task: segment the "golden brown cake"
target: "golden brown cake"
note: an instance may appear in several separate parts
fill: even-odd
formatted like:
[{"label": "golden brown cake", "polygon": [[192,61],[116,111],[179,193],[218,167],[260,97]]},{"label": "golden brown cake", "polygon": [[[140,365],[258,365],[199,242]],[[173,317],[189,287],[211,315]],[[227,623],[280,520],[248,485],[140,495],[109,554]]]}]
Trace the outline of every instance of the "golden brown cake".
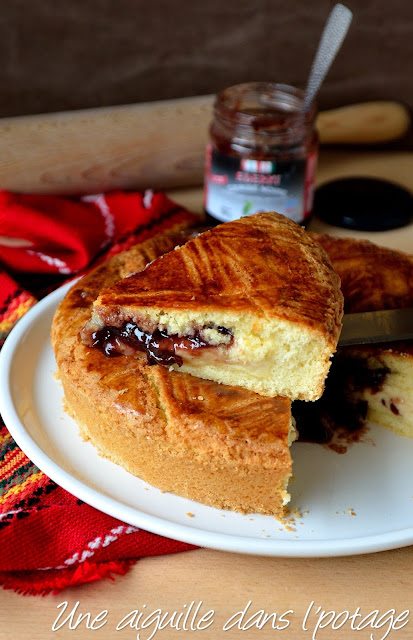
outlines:
[{"label": "golden brown cake", "polygon": [[130,276],[103,291],[95,301],[92,321],[82,335],[85,343],[100,347],[108,355],[123,353],[129,356],[146,354],[149,363],[159,363],[175,369],[225,384],[240,386],[263,395],[315,400],[322,394],[331,356],[335,351],[340,330],[343,303],[339,280],[324,250],[300,226],[283,216],[270,212],[254,215],[218,226],[192,239],[184,245],[152,262],[146,269]]},{"label": "golden brown cake", "polygon": [[55,315],[52,330],[52,341],[68,410],[78,424],[83,438],[91,441],[101,454],[152,485],[211,506],[245,512],[255,512],[280,516],[289,498],[287,487],[292,465],[289,447],[295,436],[288,399],[263,397],[239,387],[226,386],[173,371],[159,365],[149,366],[139,359],[122,357],[108,358],[98,350],[85,347],[80,338],[80,331],[90,317],[93,302],[101,291],[132,272],[140,271],[149,262],[183,242],[182,235],[166,234],[147,241],[113,258],[75,284],[60,305]]},{"label": "golden brown cake", "polygon": [[[347,347],[340,348],[335,356],[322,399],[310,407],[300,403],[294,406],[300,432],[304,433],[319,428],[320,439],[329,437],[327,433],[341,425],[356,429],[367,420],[388,428],[400,435],[413,437],[413,343],[395,342],[390,344]],[[335,238],[325,235],[312,234],[328,253],[334,267],[341,279],[345,309],[348,313],[413,307],[413,257],[401,252],[381,247],[367,241],[360,241],[349,238]]]}]

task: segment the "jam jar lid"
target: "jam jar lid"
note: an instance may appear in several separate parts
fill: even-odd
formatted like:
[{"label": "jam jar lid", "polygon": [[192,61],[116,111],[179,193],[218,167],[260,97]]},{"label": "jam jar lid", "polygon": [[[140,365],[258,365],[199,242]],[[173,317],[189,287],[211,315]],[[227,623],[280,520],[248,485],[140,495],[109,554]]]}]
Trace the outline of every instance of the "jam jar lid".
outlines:
[{"label": "jam jar lid", "polygon": [[368,177],[347,177],[326,183],[318,188],[315,193],[313,214],[329,224],[335,226],[365,231],[384,231],[407,225],[413,220],[413,195],[406,188],[387,180]]}]

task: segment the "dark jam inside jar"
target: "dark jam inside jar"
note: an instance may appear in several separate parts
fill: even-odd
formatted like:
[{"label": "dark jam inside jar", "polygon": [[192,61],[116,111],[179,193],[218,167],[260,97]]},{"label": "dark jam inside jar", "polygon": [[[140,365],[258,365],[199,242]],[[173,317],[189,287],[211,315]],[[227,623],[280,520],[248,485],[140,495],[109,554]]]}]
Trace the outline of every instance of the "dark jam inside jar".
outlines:
[{"label": "dark jam inside jar", "polygon": [[205,209],[207,214],[224,222],[255,213],[273,210],[283,214],[301,224],[307,222],[312,210],[314,179],[316,167],[318,138],[315,126],[316,109],[314,104],[307,113],[302,111],[304,92],[288,85],[269,83],[247,83],[228,88],[217,95],[214,107],[214,117],[210,129],[210,138],[207,149],[205,181]]}]

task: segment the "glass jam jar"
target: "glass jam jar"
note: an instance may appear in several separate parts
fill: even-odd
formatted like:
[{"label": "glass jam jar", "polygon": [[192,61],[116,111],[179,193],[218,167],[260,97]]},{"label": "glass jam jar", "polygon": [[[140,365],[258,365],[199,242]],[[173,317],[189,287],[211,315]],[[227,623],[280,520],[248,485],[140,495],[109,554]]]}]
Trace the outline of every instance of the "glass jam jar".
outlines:
[{"label": "glass jam jar", "polygon": [[314,103],[306,113],[301,110],[305,92],[291,86],[267,82],[255,82],[232,86],[217,94],[214,106],[214,118],[210,127],[210,139],[207,146],[204,201],[205,210],[211,216],[224,222],[262,211],[276,211],[302,224],[307,222],[312,210],[314,182],[317,160],[318,135],[315,127],[316,109]]}]

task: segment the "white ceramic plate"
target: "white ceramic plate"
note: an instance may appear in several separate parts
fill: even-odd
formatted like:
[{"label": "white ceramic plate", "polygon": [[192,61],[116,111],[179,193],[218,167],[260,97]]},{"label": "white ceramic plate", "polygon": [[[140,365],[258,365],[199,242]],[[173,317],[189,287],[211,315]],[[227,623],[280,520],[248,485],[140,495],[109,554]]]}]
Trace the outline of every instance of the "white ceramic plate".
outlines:
[{"label": "white ceramic plate", "polygon": [[23,317],[9,336],[0,354],[0,408],[6,424],[18,444],[39,468],[67,490],[91,505],[123,521],[165,536],[207,547],[229,551],[274,556],[328,556],[371,552],[413,544],[413,441],[398,437],[388,431],[372,425],[368,435],[369,442],[355,444],[343,456],[315,444],[293,443],[294,479],[291,483],[292,500],[291,508],[300,510],[302,517],[295,517],[287,528],[272,517],[253,514],[245,516],[204,506],[168,493],[163,493],[129,474],[120,467],[98,456],[93,446],[80,440],[75,422],[62,411],[62,388],[54,376],[56,367],[49,337],[53,313],[67,290],[67,285],[48,296]]}]

